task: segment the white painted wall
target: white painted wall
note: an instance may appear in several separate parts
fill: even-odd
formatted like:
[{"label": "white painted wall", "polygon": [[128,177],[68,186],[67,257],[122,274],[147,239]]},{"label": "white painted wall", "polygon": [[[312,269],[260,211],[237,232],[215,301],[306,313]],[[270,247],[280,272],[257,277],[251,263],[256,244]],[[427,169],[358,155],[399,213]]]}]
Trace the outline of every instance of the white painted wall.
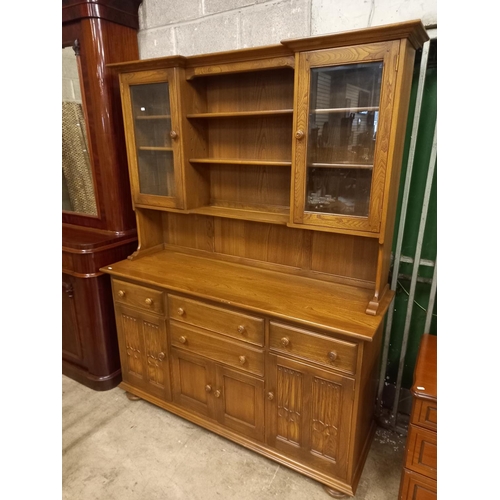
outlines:
[{"label": "white painted wall", "polygon": [[437,0],[180,0],[143,0],[139,10],[140,29],[138,33],[139,52],[142,59],[178,54],[187,56],[191,55],[267,45],[274,45],[285,39],[331,33],[416,19],[421,19],[425,26],[437,25]]}]

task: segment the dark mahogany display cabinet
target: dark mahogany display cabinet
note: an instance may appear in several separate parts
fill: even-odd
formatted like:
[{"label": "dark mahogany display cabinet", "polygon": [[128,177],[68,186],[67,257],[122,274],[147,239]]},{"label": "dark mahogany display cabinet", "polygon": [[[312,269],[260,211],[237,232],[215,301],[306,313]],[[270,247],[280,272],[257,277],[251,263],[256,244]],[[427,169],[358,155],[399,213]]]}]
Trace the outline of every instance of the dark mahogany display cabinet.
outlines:
[{"label": "dark mahogany display cabinet", "polygon": [[100,267],[125,258],[137,248],[135,216],[132,210],[118,78],[106,65],[138,58],[137,32],[139,0],[62,0],[62,373],[95,390],[108,390],[122,381],[110,282],[110,278],[99,271]]}]

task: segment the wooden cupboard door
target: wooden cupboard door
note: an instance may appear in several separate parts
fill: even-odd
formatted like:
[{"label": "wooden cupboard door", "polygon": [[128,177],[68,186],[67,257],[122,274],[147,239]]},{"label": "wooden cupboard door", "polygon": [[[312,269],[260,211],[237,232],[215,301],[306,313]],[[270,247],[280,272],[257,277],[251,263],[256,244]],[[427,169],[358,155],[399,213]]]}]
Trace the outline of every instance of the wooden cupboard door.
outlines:
[{"label": "wooden cupboard door", "polygon": [[269,445],[305,464],[312,465],[320,471],[343,479],[347,478],[348,452],[351,430],[351,417],[353,409],[354,389],[354,380],[321,370],[304,363],[269,354],[266,417],[267,441]]},{"label": "wooden cupboard door", "polygon": [[133,386],[162,399],[171,400],[171,395],[165,321],[163,317],[156,316],[117,304],[115,307],[122,373],[123,380]]},{"label": "wooden cupboard door", "polygon": [[217,401],[217,419],[223,425],[241,434],[260,441],[264,441],[264,380],[221,366],[217,364],[216,369],[217,390],[219,391]]},{"label": "wooden cupboard door", "polygon": [[62,358],[72,362],[84,366],[84,355],[82,347],[83,343],[77,316],[77,309],[75,301],[75,280],[69,275],[63,273],[62,278]]},{"label": "wooden cupboard door", "polygon": [[386,188],[386,182],[390,177],[390,147],[392,136],[393,111],[395,107],[396,68],[400,42],[393,41],[299,53],[296,70],[298,77],[295,93],[296,114],[294,119],[293,168],[291,198],[293,223],[375,233],[380,230],[382,209]]},{"label": "wooden cupboard door", "polygon": [[196,355],[191,354],[176,348],[172,346],[172,375],[173,397],[174,402],[187,409],[210,418],[215,418],[215,395],[217,390],[215,367],[214,363],[209,360]]},{"label": "wooden cupboard door", "polygon": [[180,143],[180,113],[178,95],[178,76],[174,68],[140,71],[121,74],[120,78],[130,178],[134,203],[156,207],[166,207],[183,208],[181,164],[182,149]]}]

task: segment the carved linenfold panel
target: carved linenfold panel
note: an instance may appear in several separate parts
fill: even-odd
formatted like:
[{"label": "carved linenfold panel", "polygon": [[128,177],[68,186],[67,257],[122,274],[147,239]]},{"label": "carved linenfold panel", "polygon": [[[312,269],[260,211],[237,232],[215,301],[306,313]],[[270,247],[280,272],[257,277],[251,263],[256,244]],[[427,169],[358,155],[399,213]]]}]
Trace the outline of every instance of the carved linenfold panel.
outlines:
[{"label": "carved linenfold panel", "polygon": [[277,366],[277,406],[278,412],[277,425],[277,435],[283,439],[299,444],[301,443],[301,420],[303,412],[302,405],[302,396],[303,374],[288,368]]},{"label": "carved linenfold panel", "polygon": [[162,388],[164,387],[164,373],[163,366],[164,360],[159,359],[159,355],[162,351],[161,339],[160,335],[159,326],[143,320],[143,328],[145,347],[145,351],[147,363],[147,381]]},{"label": "carved linenfold panel", "polygon": [[128,364],[128,372],[129,372],[141,377],[143,376],[143,369],[141,357],[140,335],[138,322],[136,318],[123,314],[122,315],[122,327],[125,340],[126,349]]},{"label": "carved linenfold panel", "polygon": [[313,381],[312,400],[311,443],[311,451],[331,460],[336,461],[338,455],[340,411],[342,402],[342,387],[339,385],[326,380],[315,377]]}]

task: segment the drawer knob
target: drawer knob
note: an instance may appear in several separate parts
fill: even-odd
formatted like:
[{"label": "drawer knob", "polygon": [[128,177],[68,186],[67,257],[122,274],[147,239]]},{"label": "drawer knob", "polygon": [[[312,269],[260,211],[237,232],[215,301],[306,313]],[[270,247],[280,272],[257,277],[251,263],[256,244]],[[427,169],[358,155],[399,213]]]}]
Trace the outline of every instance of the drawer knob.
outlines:
[{"label": "drawer knob", "polygon": [[283,347],[287,347],[290,343],[289,339],[287,337],[283,337],[280,342]]},{"label": "drawer knob", "polygon": [[241,365],[242,363],[242,365],[246,363],[246,357],[244,356],[239,356],[239,361]]},{"label": "drawer knob", "polygon": [[153,303],[153,299],[149,298],[147,298],[146,297],[145,302],[148,306],[151,306]]},{"label": "drawer knob", "polygon": [[337,358],[337,353],[334,351],[332,351],[328,353],[328,357],[332,362],[336,360]]},{"label": "drawer knob", "polygon": [[304,131],[299,129],[299,130],[296,131],[295,135],[296,139],[300,140],[303,139],[304,135]]},{"label": "drawer knob", "polygon": [[165,354],[164,352],[160,352],[158,355],[158,359],[161,361],[165,358]]},{"label": "drawer knob", "polygon": [[268,400],[273,400],[274,398],[274,393],[272,392],[268,392],[267,397]]},{"label": "drawer knob", "polygon": [[123,298],[125,295],[125,291],[123,290],[119,290],[118,292],[118,296]]},{"label": "drawer knob", "polygon": [[171,131],[170,132],[170,136],[172,139],[176,139],[178,136],[177,132],[173,130]]},{"label": "drawer knob", "polygon": [[212,390],[212,389],[211,385],[206,385],[205,389],[207,393],[211,392]]},{"label": "drawer knob", "polygon": [[243,334],[247,331],[246,330],[245,326],[241,325],[239,325],[237,329],[238,333]]},{"label": "drawer knob", "polygon": [[179,339],[179,342],[183,344],[185,344],[187,342],[187,338],[185,336],[181,336]]},{"label": "drawer knob", "polygon": [[220,390],[216,390],[214,393],[215,397],[219,398],[221,396],[221,392]]},{"label": "drawer knob", "polygon": [[185,312],[183,308],[181,307],[180,306],[177,310],[177,314],[180,316],[183,316]]}]

